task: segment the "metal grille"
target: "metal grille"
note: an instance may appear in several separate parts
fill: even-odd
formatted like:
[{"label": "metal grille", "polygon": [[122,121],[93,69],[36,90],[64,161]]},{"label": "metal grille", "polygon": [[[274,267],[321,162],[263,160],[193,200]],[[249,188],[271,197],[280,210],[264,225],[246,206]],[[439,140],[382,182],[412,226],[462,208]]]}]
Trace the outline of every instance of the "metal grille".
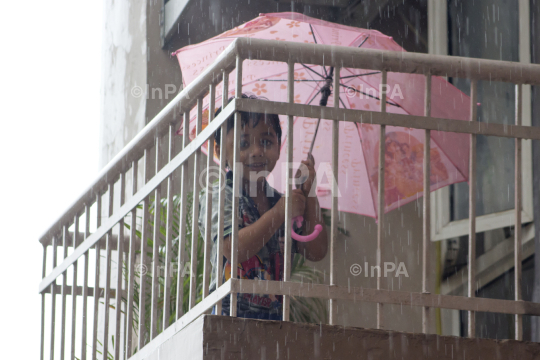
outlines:
[{"label": "metal grille", "polygon": [[[515,138],[515,209],[521,209],[521,147],[522,139],[540,140],[540,129],[521,125],[522,91],[524,84],[540,84],[540,66],[506,62],[408,53],[397,53],[308,44],[290,44],[286,42],[239,38],[229,46],[205,72],[178,95],[112,160],[93,184],[50,228],[40,239],[43,249],[43,279],[38,287],[42,300],[41,325],[41,358],[101,358],[104,353],[118,359],[143,358],[178,331],[216,304],[221,314],[221,298],[231,295],[231,315],[236,316],[236,292],[284,295],[283,319],[289,320],[290,295],[330,299],[330,324],[336,323],[336,301],[363,301],[377,303],[377,328],[385,328],[382,307],[386,304],[398,304],[422,307],[423,331],[427,333],[430,307],[464,310],[469,314],[469,337],[475,337],[474,312],[481,311],[515,314],[516,340],[522,340],[522,315],[540,315],[540,304],[521,301],[521,211],[515,211],[515,301],[475,298],[475,205],[476,136],[485,135]],[[363,122],[380,125],[377,250],[381,254],[384,242],[384,160],[385,126],[398,126],[425,130],[424,163],[424,198],[429,198],[430,130],[470,134],[469,254],[468,297],[428,294],[430,232],[429,201],[423,201],[422,293],[382,290],[379,278],[375,289],[341,287],[336,285],[337,196],[333,196],[330,233],[330,285],[304,285],[290,281],[290,265],[286,261],[284,282],[231,279],[221,285],[221,263],[217,267],[217,290],[210,294],[208,288],[211,269],[209,259],[210,230],[205,235],[203,274],[203,300],[195,305],[197,262],[191,261],[189,294],[184,294],[181,275],[177,284],[171,284],[171,271],[184,271],[186,222],[187,176],[198,178],[203,170],[201,146],[208,140],[212,149],[214,134],[220,127],[225,135],[225,119],[239,111],[275,113],[288,116],[287,148],[292,150],[293,116],[300,116],[333,120],[336,131],[340,121]],[[382,94],[380,112],[373,112],[340,108],[336,98],[333,108],[294,104],[294,63],[334,66],[337,75],[342,67],[375,69],[382,72],[382,85],[386,84],[387,72],[419,73],[425,76],[425,116],[390,114],[386,112],[386,92]],[[288,103],[238,98],[242,91],[242,63],[245,58],[288,62]],[[431,117],[431,76],[451,76],[471,79],[471,122]],[[516,85],[516,103],[515,126],[476,122],[477,80],[505,81]],[[158,261],[150,263],[146,256],[150,251],[156,260],[160,251],[164,251],[166,265],[174,261],[172,245],[173,175],[175,171],[181,172],[183,185],[180,194],[180,225],[176,268],[165,266],[165,282],[159,283]],[[236,98],[229,103],[224,95],[223,111],[202,130],[202,100],[208,93],[211,97],[209,114],[214,114],[215,88],[221,83],[223,94],[228,94],[228,74],[236,68]],[[198,231],[197,217],[198,197],[193,198],[191,259],[196,259]],[[233,216],[231,264],[237,263],[238,235],[237,216]],[[190,111],[197,112],[196,138],[188,142]],[[333,131],[333,173],[337,174],[339,133]],[[233,182],[233,209],[238,209],[239,177],[235,176]],[[173,135],[181,120],[185,126],[182,144],[177,144]],[[72,315],[76,313],[77,304],[82,307],[83,318],[66,319],[66,308],[70,306]],[[287,197],[285,228],[291,228],[291,200]],[[285,259],[291,256],[291,237],[288,231],[285,238]],[[219,195],[219,224],[223,224],[223,190]],[[151,275],[145,275],[135,268],[137,258],[144,268],[151,268]],[[57,299],[61,301],[61,324],[56,324]],[[172,319],[169,311],[172,299],[176,299],[176,318]],[[184,296],[189,296],[189,310],[184,315],[182,308]],[[126,177],[130,175],[132,188],[126,201]],[[143,183],[138,183],[139,163],[144,167]],[[114,189],[120,190],[119,203],[114,207]],[[155,170],[150,177],[151,154],[155,155]],[[71,337],[66,337],[66,321],[71,321]],[[102,218],[102,199],[106,199],[107,215]],[[89,285],[89,273],[93,269],[95,278],[93,286]],[[201,191],[199,181],[194,181],[194,195]],[[168,214],[166,224],[161,224],[161,210]],[[339,80],[334,83],[334,96],[339,96]],[[77,284],[78,271],[83,271],[83,284]],[[160,235],[165,237],[165,248],[159,249]],[[238,137],[240,126],[236,120],[233,134]],[[207,167],[213,163],[213,153],[209,151]],[[237,141],[233,161],[238,159],[239,146]],[[219,226],[218,243],[223,237],[223,226]],[[188,173],[188,162],[193,162],[194,173]],[[332,194],[337,194],[337,180],[332,185]],[[52,262],[47,263],[47,251],[52,251]],[[150,294],[150,306],[145,304],[146,294]],[[113,336],[115,340],[113,350],[108,343]],[[290,181],[285,196],[293,190]],[[292,151],[288,151],[287,159],[292,162]],[[154,217],[150,219],[151,197]],[[147,249],[149,238],[153,244],[153,249]],[[222,251],[219,245],[218,259],[222,260]],[[145,317],[144,310],[150,308],[151,314]],[[287,177],[292,178],[292,169],[288,168]],[[159,233],[160,225],[164,226],[165,234]],[[167,199],[162,210],[160,199]],[[89,316],[89,307],[93,307],[93,316]],[[138,321],[138,328],[133,329],[134,320]],[[136,289],[140,299],[133,299]],[[158,302],[161,290],[164,301]],[[160,164],[160,158],[166,158],[165,164]],[[84,218],[84,231],[79,230]],[[148,223],[153,220],[153,233]],[[168,144],[159,144],[168,137]],[[117,264],[113,274],[112,261]],[[62,260],[56,261],[61,250]],[[142,218],[138,228],[136,218]],[[73,280],[68,285],[68,274]]]}]

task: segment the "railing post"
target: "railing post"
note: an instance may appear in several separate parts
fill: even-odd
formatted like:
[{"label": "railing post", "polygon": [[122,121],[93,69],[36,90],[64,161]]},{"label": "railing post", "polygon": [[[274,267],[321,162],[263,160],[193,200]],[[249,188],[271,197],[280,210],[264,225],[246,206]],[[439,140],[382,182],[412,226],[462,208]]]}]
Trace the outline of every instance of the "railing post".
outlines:
[{"label": "railing post", "polygon": [[[161,220],[160,216],[161,210],[161,183],[155,188],[154,211],[153,238],[152,267],[151,311],[150,341],[155,338],[157,334],[159,287],[159,277],[160,273],[159,264],[159,254],[160,234]],[[161,141],[160,136],[156,134],[155,141],[155,174],[159,173],[159,162]]]},{"label": "railing post", "polygon": [[[386,128],[385,124],[380,126],[379,143],[379,158],[378,181],[378,207],[377,240],[377,245],[376,262],[379,270],[377,278],[377,289],[380,290],[381,286],[382,247],[384,240],[384,224],[385,202],[385,184],[384,180],[385,170],[385,136]],[[380,109],[381,113],[386,113],[386,101],[387,71],[383,70],[381,73],[381,80]],[[377,329],[383,329],[383,303],[377,303]]]},{"label": "railing post", "polygon": [[[167,178],[167,206],[166,229],[166,245],[165,250],[166,254],[165,263],[164,293],[163,316],[163,325],[162,330],[164,331],[169,326],[170,308],[171,301],[170,296],[171,296],[172,260],[172,238],[174,209],[173,198],[173,177],[172,175]],[[168,156],[168,162],[170,163],[174,154],[174,148],[175,124],[169,124],[169,131]]]},{"label": "railing post", "polygon": [[[239,199],[242,195],[240,187],[242,175],[242,167],[238,160],[239,158],[240,146],[241,116],[240,112],[235,111],[234,134],[233,174],[233,188],[232,211],[232,232],[230,237],[231,241],[231,278],[235,280],[238,276],[238,228],[239,206]],[[238,99],[242,97],[242,67],[243,59],[239,56],[236,57],[236,82],[235,97]],[[230,316],[235,317],[237,316],[237,292],[231,292],[230,309]]]},{"label": "railing post", "polygon": [[[201,171],[201,163],[202,153],[199,147],[194,154],[194,165],[193,172],[194,176],[193,181],[193,194],[192,217],[192,238],[191,243],[190,286],[189,309],[191,309],[195,306],[196,300],[197,262],[199,228],[198,224],[199,210],[199,194],[201,189],[201,185],[199,179]],[[199,135],[202,129],[203,102],[203,98],[199,98],[197,101],[196,135],[197,137]]]},{"label": "railing post", "polygon": [[[339,121],[335,120],[333,122],[332,135],[332,172],[333,176],[332,191],[331,216],[330,243],[330,286],[336,286],[337,263],[336,254],[337,250],[338,228],[338,219],[339,215],[338,200],[339,200],[338,195],[339,191],[338,187],[339,167]],[[339,108],[340,92],[340,68],[335,66],[334,71],[333,98],[333,104],[334,108]],[[329,320],[330,325],[337,325],[337,300],[333,299],[329,299],[329,306],[330,309]]]},{"label": "railing post", "polygon": [[[187,184],[188,168],[189,158],[182,165],[182,175],[180,209],[179,208],[180,216],[179,222],[178,261],[177,292],[176,315],[176,319],[179,319],[183,314],[183,306],[184,292],[183,283],[185,256],[186,218]],[[190,113],[188,109],[183,116],[183,138],[182,149],[186,148],[189,142],[190,120]]]},{"label": "railing post", "polygon": [[[84,254],[84,264],[83,284],[82,295],[83,299],[82,308],[82,323],[81,346],[81,360],[86,360],[87,352],[87,323],[88,289],[88,282],[89,260],[89,249]],[[84,239],[86,240],[90,235],[90,205],[85,203],[85,224]]]},{"label": "railing post", "polygon": [[[92,330],[93,334],[92,343],[92,360],[97,360],[98,327],[98,323],[100,290],[99,284],[100,276],[100,262],[101,238],[95,244],[95,282],[93,295],[94,297],[94,305],[93,326]],[[96,207],[97,211],[96,222],[96,228],[99,228],[101,225],[102,207],[102,194],[97,192],[96,197]]]},{"label": "railing post", "polygon": [[[135,245],[136,229],[136,219],[137,209],[136,207],[131,210],[130,233],[129,245],[128,264],[128,275],[127,298],[127,312],[126,314],[127,318],[125,332],[126,330],[125,354],[124,358],[126,359],[132,356],[132,339],[133,335],[131,329],[133,325],[133,312],[134,290],[135,272],[134,274],[135,263],[136,243]],[[138,164],[138,161],[134,160],[132,163],[132,196],[137,192]]]},{"label": "railing post", "polygon": [[[110,301],[111,256],[112,252],[112,229],[106,234],[106,250],[105,283],[104,316],[104,327],[103,350],[103,357],[106,358],[108,357],[108,347],[109,343],[108,339],[109,331],[109,323]],[[108,182],[108,218],[110,219],[113,213],[114,187],[114,182]]]},{"label": "railing post", "polygon": [[[222,285],[223,269],[223,252],[224,218],[225,194],[226,178],[225,174],[226,168],[226,159],[227,153],[226,148],[227,122],[224,122],[221,127],[220,136],[220,162],[219,193],[218,206],[219,210],[218,219],[218,231],[216,243],[217,249],[216,274],[216,289]],[[228,88],[229,76],[228,72],[224,71],[222,73],[222,112],[228,103]],[[222,301],[220,300],[216,305],[216,315],[222,315]]]},{"label": "railing post", "polygon": [[[141,232],[141,250],[139,271],[140,275],[139,294],[139,318],[138,341],[138,347],[139,351],[145,345],[146,329],[145,325],[146,313],[146,284],[147,262],[147,239],[149,231],[149,199],[147,196],[143,201]],[[150,164],[149,149],[144,149],[144,171],[143,180],[144,184],[148,184],[149,176]]]},{"label": "railing post", "polygon": [[[430,245],[431,241],[430,236],[430,177],[431,173],[430,168],[430,145],[431,135],[430,130],[426,129],[425,132],[424,148],[423,171],[424,180],[423,187],[423,248],[422,255],[423,259],[422,266],[422,293],[429,294],[429,267]],[[426,75],[425,92],[425,105],[424,114],[427,118],[431,116],[431,74],[429,71]],[[429,307],[424,307],[422,314],[422,330],[426,335],[429,331]]]},{"label": "railing post", "polygon": [[[286,282],[290,281],[291,267],[290,263],[292,239],[291,238],[292,216],[292,177],[293,177],[291,164],[293,160],[294,117],[291,115],[287,115],[287,141],[286,148],[287,152],[286,156],[287,162],[286,179],[287,179],[285,191],[286,201],[284,225],[285,233],[284,258],[284,268],[283,281]],[[294,61],[289,61],[288,65],[287,88],[287,99],[289,104],[294,104]],[[283,321],[290,321],[290,296],[284,294],[283,299]]]},{"label": "railing post", "polygon": [[[40,360],[44,360],[45,344],[45,295],[46,291],[44,290],[41,294],[41,325],[40,348]],[[45,278],[46,274],[47,245],[43,245],[43,249],[42,272],[42,279]]]},{"label": "railing post", "polygon": [[[61,313],[61,330],[60,335],[61,339],[60,348],[60,359],[62,360],[64,359],[65,351],[66,316],[67,278],[67,270],[62,273],[62,286],[61,290],[62,294]],[[63,260],[65,260],[67,256],[68,251],[67,246],[68,230],[68,226],[64,225],[62,229],[62,236],[63,256]]]},{"label": "railing post", "polygon": [[[475,292],[476,274],[476,140],[477,142],[476,134],[471,134],[470,137],[469,170],[469,246],[468,250],[469,254],[468,269],[468,296],[472,298],[476,296]],[[470,109],[470,121],[477,121],[477,80],[471,79],[471,86]],[[468,337],[475,338],[475,311],[468,311]]]},{"label": "railing post", "polygon": [[[117,245],[117,270],[116,277],[117,275],[115,305],[115,329],[114,333],[115,344],[114,348],[115,354],[114,359],[120,359],[120,351],[121,343],[120,339],[121,321],[122,293],[122,274],[124,246],[124,217],[119,222],[119,229]],[[122,171],[120,175],[120,207],[124,205],[125,199],[125,171]],[[127,332],[127,329],[123,330]]]},{"label": "railing post", "polygon": [[[55,331],[56,309],[56,279],[50,284],[52,298],[51,305],[51,325],[50,348],[50,360],[55,359],[54,355],[55,345]],[[58,239],[56,234],[52,240],[52,245],[53,249],[52,256],[52,268],[54,269],[57,265],[57,253]]]},{"label": "railing post", "polygon": [[[75,360],[76,328],[76,313],[77,295],[78,297],[77,290],[78,264],[78,261],[73,262],[73,273],[72,296],[72,315],[71,338],[71,344],[70,359]],[[77,248],[78,244],[77,240],[79,235],[79,214],[76,214],[74,218],[74,227],[72,244],[74,250]]]},{"label": "railing post", "polygon": [[[515,274],[514,278],[515,284],[515,300],[518,301],[522,300],[522,286],[521,282],[522,278],[522,231],[521,227],[522,223],[521,215],[522,201],[522,139],[515,137],[515,191],[514,195],[515,199],[515,220],[514,233],[515,239],[514,260]],[[521,127],[522,121],[522,112],[523,84],[516,84],[515,119],[515,124]],[[515,318],[515,340],[523,340],[523,322],[522,315],[516,313]]]},{"label": "railing post", "polygon": [[[203,278],[203,291],[202,295],[203,299],[207,297],[209,293],[209,285],[211,268],[210,259],[212,245],[211,228],[212,228],[210,220],[212,215],[212,189],[211,176],[214,159],[214,136],[211,136],[207,143],[208,149],[206,175],[206,215],[207,223],[205,227],[204,242],[204,255]],[[215,109],[215,87],[213,83],[211,83],[209,89],[208,125],[213,120]]]}]

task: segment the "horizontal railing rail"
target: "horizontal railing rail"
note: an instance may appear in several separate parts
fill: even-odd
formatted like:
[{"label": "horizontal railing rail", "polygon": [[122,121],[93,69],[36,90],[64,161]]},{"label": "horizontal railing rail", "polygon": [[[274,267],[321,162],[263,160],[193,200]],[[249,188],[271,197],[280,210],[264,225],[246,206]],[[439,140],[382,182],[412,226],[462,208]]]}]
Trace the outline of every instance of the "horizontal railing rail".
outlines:
[{"label": "horizontal railing rail", "polygon": [[[424,130],[424,199],[429,197],[430,130],[468,134],[470,138],[470,183],[475,184],[476,135],[516,138],[515,209],[521,209],[521,139],[540,140],[540,128],[521,125],[522,88],[524,84],[540,85],[540,66],[499,61],[360,49],[345,47],[238,38],[199,77],[179,93],[103,170],[93,183],[39,239],[44,248],[42,277],[39,288],[42,298],[41,329],[41,359],[54,358],[57,350],[63,360],[69,342],[71,358],[87,359],[87,344],[92,358],[109,353],[116,359],[141,359],[150,354],[162,343],[214,306],[221,314],[221,299],[231,295],[231,315],[236,316],[236,294],[245,292],[264,294],[283,295],[283,320],[289,320],[290,295],[330,300],[330,324],[336,323],[336,300],[347,300],[377,303],[377,328],[384,328],[382,304],[402,304],[423,307],[423,332],[428,333],[429,307],[464,310],[469,312],[469,336],[475,337],[474,312],[482,311],[516,315],[516,339],[522,339],[522,315],[540,315],[540,305],[521,300],[521,211],[516,211],[515,228],[515,300],[475,299],[475,187],[470,185],[469,284],[467,297],[428,294],[430,233],[429,202],[423,202],[422,292],[390,291],[381,289],[380,276],[375,289],[336,286],[337,196],[333,196],[330,232],[330,285],[291,283],[290,264],[286,263],[283,282],[230,279],[222,285],[221,261],[215,270],[210,269],[209,255],[211,244],[209,230],[203,236],[202,284],[198,285],[198,194],[202,187],[198,180],[204,170],[201,148],[207,141],[212,148],[217,129],[225,134],[226,118],[241,111],[274,113],[287,116],[287,149],[292,149],[294,116],[334,120],[332,173],[337,174],[338,123],[342,121],[379,125],[379,171],[377,253],[381,254],[384,241],[384,166],[384,139],[386,126],[397,126]],[[386,85],[388,71],[425,75],[425,116],[391,114],[386,112],[386,93],[382,91],[380,112],[339,108],[339,72],[342,67],[381,70],[381,85]],[[242,62],[247,59],[280,61],[288,63],[288,103],[239,98],[242,91]],[[476,122],[476,92],[479,79],[516,83],[516,125]],[[470,121],[431,117],[431,78],[436,75],[471,79]],[[335,67],[334,107],[294,104],[294,63],[330,66]],[[222,110],[214,119],[216,86],[223,85],[223,94],[228,94],[228,74],[236,68],[235,97],[230,103],[224,95]],[[233,214],[231,263],[238,263],[238,220]],[[188,176],[193,178],[191,238],[186,240],[188,211]],[[285,192],[287,199],[285,229],[292,224],[291,198],[292,184],[288,183]],[[202,130],[203,98],[210,95],[209,124]],[[190,114],[195,109],[197,116],[196,137],[189,142]],[[233,176],[233,209],[237,209],[239,177]],[[181,172],[182,187],[177,199],[173,187],[173,179]],[[69,327],[66,315],[67,307],[73,315],[82,304],[80,324],[74,314]],[[210,271],[216,271],[217,289],[209,294]],[[285,259],[291,256],[291,234],[285,234]],[[218,226],[218,262],[223,258],[221,244],[223,226]],[[219,191],[220,213],[218,222],[223,223],[224,191]],[[189,284],[185,294],[182,270],[189,266]],[[178,235],[174,237],[172,217],[178,211]],[[183,119],[183,141],[173,135]],[[46,299],[50,300],[49,328],[46,327]],[[60,316],[56,316],[57,294],[61,296]],[[126,191],[127,177],[131,173],[131,191]],[[237,143],[233,157],[236,168],[239,148]],[[207,158],[207,167],[214,163],[211,150]],[[197,303],[197,286],[201,286],[202,299]],[[160,260],[165,263],[165,276],[161,275]],[[236,120],[234,131],[237,137],[241,128]],[[337,182],[332,182],[332,195],[337,193]],[[292,151],[287,151],[287,161],[292,161]],[[167,161],[160,166],[163,150]],[[292,178],[292,169],[288,168],[286,178]],[[189,255],[184,250],[191,240]],[[67,329],[71,330],[70,341],[66,337]],[[188,164],[193,165],[193,172],[188,172]],[[151,166],[155,167],[154,175],[150,176]],[[149,158],[154,148],[155,160]],[[210,185],[207,171],[207,194]],[[221,155],[225,155],[222,139]],[[107,209],[102,208],[105,196]],[[95,261],[90,265],[90,253]],[[113,273],[112,261],[117,264]],[[113,194],[118,187],[121,194]]]}]

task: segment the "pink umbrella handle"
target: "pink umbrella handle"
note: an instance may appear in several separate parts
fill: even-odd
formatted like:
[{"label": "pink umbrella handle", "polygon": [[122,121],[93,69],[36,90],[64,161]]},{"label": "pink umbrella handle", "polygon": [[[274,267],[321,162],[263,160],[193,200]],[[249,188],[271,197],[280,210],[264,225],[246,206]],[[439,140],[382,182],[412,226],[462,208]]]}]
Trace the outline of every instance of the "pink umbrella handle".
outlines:
[{"label": "pink umbrella handle", "polygon": [[[323,229],[321,225],[317,223],[314,230],[311,234],[304,236],[295,233],[294,228],[291,229],[291,234],[292,238],[298,241],[303,242],[308,242],[314,240],[319,234]],[[303,221],[303,217],[302,216],[298,216],[294,218],[293,217],[293,222],[295,222],[297,226],[297,227],[301,227]]]}]

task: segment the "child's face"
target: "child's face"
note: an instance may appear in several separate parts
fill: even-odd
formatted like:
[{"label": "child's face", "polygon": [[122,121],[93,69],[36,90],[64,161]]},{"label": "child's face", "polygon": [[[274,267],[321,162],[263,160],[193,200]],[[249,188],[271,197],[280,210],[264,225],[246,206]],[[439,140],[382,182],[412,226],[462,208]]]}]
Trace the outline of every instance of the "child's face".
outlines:
[{"label": "child's face", "polygon": [[[243,175],[244,180],[251,181],[261,181],[273,170],[280,155],[280,147],[277,136],[271,125],[266,123],[264,119],[260,119],[257,125],[254,128],[252,121],[240,130],[240,148],[239,161],[242,165]],[[234,144],[234,128],[228,132],[226,139],[226,145],[227,151],[226,158],[230,168],[233,168]],[[215,151],[219,154],[219,150]]]}]

